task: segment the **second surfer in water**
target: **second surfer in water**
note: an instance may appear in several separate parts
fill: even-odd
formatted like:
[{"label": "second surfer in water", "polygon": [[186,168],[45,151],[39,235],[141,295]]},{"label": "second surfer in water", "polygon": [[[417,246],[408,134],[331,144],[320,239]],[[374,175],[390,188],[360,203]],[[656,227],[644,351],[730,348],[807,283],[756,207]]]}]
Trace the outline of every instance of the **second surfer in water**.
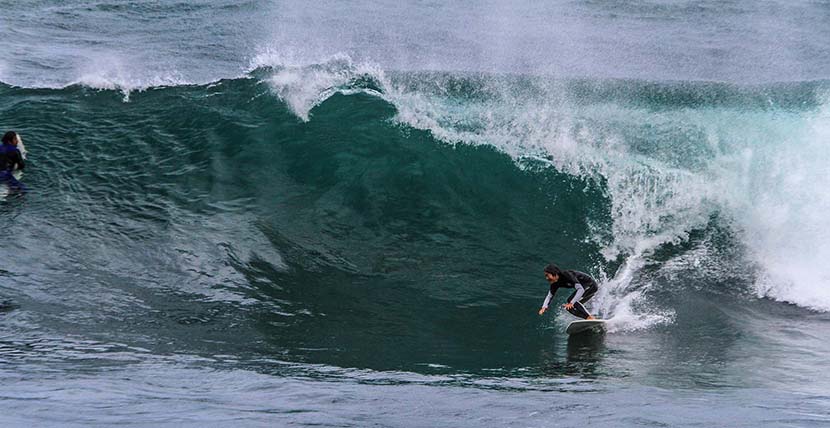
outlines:
[{"label": "second surfer in water", "polygon": [[2,146],[0,146],[0,183],[6,184],[9,188],[11,192],[22,194],[26,192],[25,186],[16,179],[14,175],[15,170],[23,170],[25,166],[24,157],[24,152],[21,151],[22,145],[21,139],[16,132],[8,131],[2,137]]},{"label": "second surfer in water", "polygon": [[563,307],[572,314],[580,318],[591,320],[595,319],[585,308],[583,304],[590,300],[598,290],[598,286],[596,282],[592,277],[585,273],[573,270],[560,270],[555,264],[550,264],[544,268],[545,278],[550,284],[550,289],[541,308],[538,313],[541,315],[546,311],[550,302],[559,288],[573,288],[574,292],[569,297]]}]

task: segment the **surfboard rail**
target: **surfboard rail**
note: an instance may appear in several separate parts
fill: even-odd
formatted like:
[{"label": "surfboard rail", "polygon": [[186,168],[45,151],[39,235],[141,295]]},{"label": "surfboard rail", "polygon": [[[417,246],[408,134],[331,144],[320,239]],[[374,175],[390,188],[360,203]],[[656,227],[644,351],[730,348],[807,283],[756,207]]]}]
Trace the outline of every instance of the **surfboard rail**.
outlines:
[{"label": "surfboard rail", "polygon": [[604,331],[606,327],[605,326],[606,321],[599,319],[595,319],[593,320],[582,320],[572,321],[566,328],[566,333],[570,335],[576,334],[589,331]]}]

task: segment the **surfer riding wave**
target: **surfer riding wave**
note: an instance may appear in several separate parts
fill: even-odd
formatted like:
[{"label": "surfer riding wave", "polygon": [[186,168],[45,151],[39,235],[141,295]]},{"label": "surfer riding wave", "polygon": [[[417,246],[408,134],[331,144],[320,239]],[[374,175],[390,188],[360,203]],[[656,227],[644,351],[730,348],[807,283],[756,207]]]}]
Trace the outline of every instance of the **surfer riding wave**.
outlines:
[{"label": "surfer riding wave", "polygon": [[597,282],[589,275],[580,271],[570,270],[562,270],[554,264],[549,264],[544,269],[545,278],[550,284],[550,289],[538,314],[542,315],[547,309],[549,304],[559,288],[563,288],[574,289],[573,293],[568,297],[567,301],[563,306],[568,312],[582,319],[591,320],[596,319],[586,309],[584,304],[594,296],[598,290]]}]

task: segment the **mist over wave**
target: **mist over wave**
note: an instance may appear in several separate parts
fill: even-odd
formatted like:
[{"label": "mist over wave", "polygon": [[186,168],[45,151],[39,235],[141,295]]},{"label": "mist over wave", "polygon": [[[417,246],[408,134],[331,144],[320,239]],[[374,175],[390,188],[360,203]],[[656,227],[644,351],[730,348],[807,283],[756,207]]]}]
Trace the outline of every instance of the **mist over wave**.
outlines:
[{"label": "mist over wave", "polygon": [[346,7],[338,2],[322,1],[309,8],[306,2],[250,0],[246,1],[202,0],[188,3],[141,0],[122,2],[73,0],[59,4],[40,0],[24,4],[8,1],[1,3],[11,24],[0,29],[0,47],[5,54],[2,81],[15,86],[61,88],[78,82],[130,90],[174,83],[201,84],[240,76],[251,62],[266,52],[276,52],[306,63],[319,62],[321,58],[344,53],[359,63],[376,63],[385,70],[544,75],[564,79],[627,79],[651,81],[713,81],[743,83],[795,82],[830,78],[828,33],[810,29],[823,28],[827,5],[817,2],[796,5],[783,1],[769,1],[762,8],[736,2],[726,6],[704,2],[678,4],[662,2],[614,4],[603,2],[508,2],[504,1],[396,4],[384,0],[355,2]]}]

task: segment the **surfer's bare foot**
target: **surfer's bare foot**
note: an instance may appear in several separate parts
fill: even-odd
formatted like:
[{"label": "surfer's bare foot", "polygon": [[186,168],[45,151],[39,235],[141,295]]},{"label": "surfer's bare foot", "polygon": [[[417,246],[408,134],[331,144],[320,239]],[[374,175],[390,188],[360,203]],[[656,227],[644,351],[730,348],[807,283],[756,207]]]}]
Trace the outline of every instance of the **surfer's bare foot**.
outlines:
[{"label": "surfer's bare foot", "polygon": [[594,320],[595,318],[594,316],[590,315],[585,319],[590,320]]}]

